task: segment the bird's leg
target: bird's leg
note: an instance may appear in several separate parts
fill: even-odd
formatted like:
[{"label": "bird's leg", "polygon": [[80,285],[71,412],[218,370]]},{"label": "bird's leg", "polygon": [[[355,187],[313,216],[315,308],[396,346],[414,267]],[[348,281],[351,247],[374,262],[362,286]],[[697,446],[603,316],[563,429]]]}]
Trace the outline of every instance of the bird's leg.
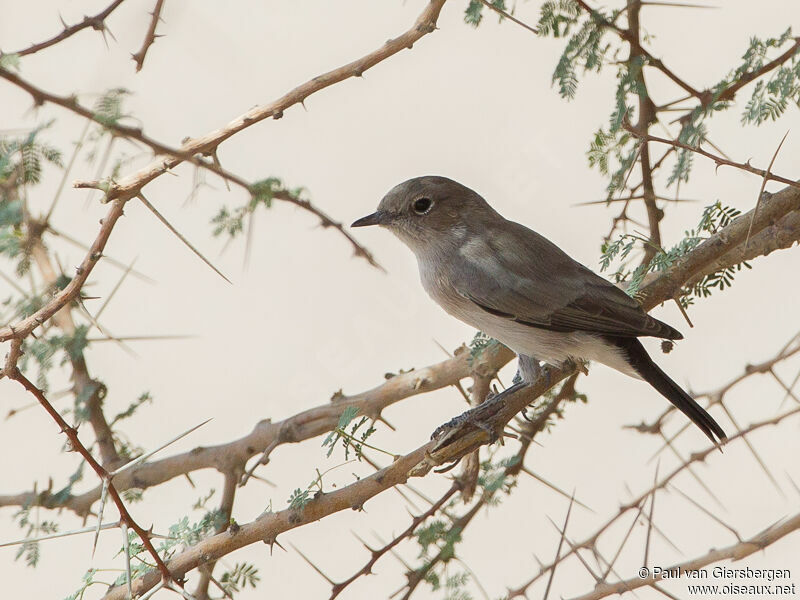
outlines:
[{"label": "bird's leg", "polygon": [[515,377],[515,383],[517,378],[526,383],[532,383],[536,381],[541,377],[543,373],[547,374],[547,372],[541,365],[539,360],[534,357],[522,354],[518,354],[518,366],[517,373]]},{"label": "bird's leg", "polygon": [[[530,384],[536,381],[543,376],[547,378],[549,387],[549,370],[543,368],[539,360],[532,356],[518,354],[518,368],[514,380],[515,383],[520,382]],[[522,414],[523,418],[529,420],[524,408]]]}]

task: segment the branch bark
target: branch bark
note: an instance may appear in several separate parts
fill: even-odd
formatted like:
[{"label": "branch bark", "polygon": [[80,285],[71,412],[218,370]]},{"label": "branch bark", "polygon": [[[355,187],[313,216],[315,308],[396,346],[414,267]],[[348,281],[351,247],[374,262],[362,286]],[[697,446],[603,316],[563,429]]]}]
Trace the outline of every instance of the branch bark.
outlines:
[{"label": "branch bark", "polygon": [[411,48],[415,42],[436,29],[436,23],[445,0],[430,0],[411,28],[397,37],[389,40],[380,48],[356,60],[311,79],[269,104],[255,107],[233,120],[225,126],[198,138],[190,138],[176,152],[162,148],[161,152],[170,156],[155,161],[138,172],[123,178],[112,186],[108,193],[108,198],[129,197],[137,194],[141,188],[159,176],[197,154],[211,155],[221,143],[243,130],[267,118],[280,119],[287,109],[297,104],[301,104],[312,94],[352,77],[360,77],[369,69],[404,49]]},{"label": "branch bark", "polygon": [[138,73],[142,69],[147,53],[157,37],[155,32],[158,24],[163,7],[164,0],[157,0],[151,15],[151,20],[141,48],[138,52],[131,56],[136,64],[136,72]]},{"label": "branch bark", "polygon": [[[788,518],[782,519],[758,534],[746,540],[721,548],[711,550],[706,554],[669,567],[671,569],[679,569],[683,572],[701,568],[726,559],[739,560],[758,552],[787,535],[800,529],[800,512]],[[660,580],[651,576],[645,578],[637,577],[626,580],[608,584],[598,584],[593,591],[583,595],[575,597],[571,600],[598,600],[612,595],[623,594],[641,587],[656,585]]]},{"label": "branch bark", "polygon": [[30,55],[52,46],[68,38],[82,30],[89,27],[102,32],[106,29],[105,21],[125,0],[116,0],[102,11],[92,16],[85,16],[82,22],[69,26],[65,25],[62,32],[55,36],[42,42],[32,45],[25,49],[11,53],[21,56]]},{"label": "branch bark", "polygon": [[[395,376],[375,388],[355,395],[334,397],[333,402],[310,409],[278,422],[263,420],[258,423],[250,434],[231,442],[214,446],[202,447],[125,470],[113,480],[119,491],[131,488],[146,489],[200,469],[212,468],[224,473],[242,468],[246,462],[266,449],[268,454],[281,444],[296,443],[324,434],[334,429],[344,408],[354,406],[359,407],[359,413],[376,419],[385,408],[406,398],[450,386],[467,377],[476,368],[496,371],[512,359],[514,355],[509,349],[498,345],[494,351],[485,353],[477,359],[483,366],[470,364],[469,351],[463,346],[452,358],[433,365]],[[26,492],[10,495],[0,495],[0,506],[31,504],[52,508],[67,508],[80,515],[87,515],[94,502],[100,498],[101,485],[82,494],[57,500],[48,492]]]},{"label": "branch bark", "polygon": [[[712,236],[687,255],[680,259],[669,269],[640,289],[640,299],[645,309],[649,310],[660,303],[678,296],[684,286],[707,273],[723,260],[735,260],[736,252],[745,257],[744,245],[752,222],[751,238],[748,244],[747,255],[749,259],[772,252],[777,245],[785,247],[791,246],[790,239],[797,239],[800,235],[797,228],[800,224],[800,188],[793,186],[789,186],[762,199],[756,215],[754,209],[738,217],[727,226]],[[779,223],[792,228],[783,232],[782,241],[779,245],[766,234],[760,235],[762,231]]]},{"label": "branch bark", "polygon": [[119,198],[113,201],[106,216],[102,219],[100,231],[80,265],[76,270],[76,274],[66,286],[40,309],[26,318],[14,324],[10,324],[0,329],[0,342],[27,337],[36,328],[51,318],[60,310],[77,297],[91,272],[100,259],[115,224],[122,215],[126,199]]}]

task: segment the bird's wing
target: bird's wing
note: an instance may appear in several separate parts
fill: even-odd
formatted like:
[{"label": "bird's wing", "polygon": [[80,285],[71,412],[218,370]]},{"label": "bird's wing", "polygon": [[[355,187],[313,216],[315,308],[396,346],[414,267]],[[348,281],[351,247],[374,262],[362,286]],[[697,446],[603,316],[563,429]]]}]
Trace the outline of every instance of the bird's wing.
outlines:
[{"label": "bird's wing", "polygon": [[458,258],[451,267],[456,291],[489,313],[534,327],[558,331],[583,331],[622,336],[651,336],[670,339],[681,339],[681,334],[668,325],[648,315],[635,300],[611,283],[572,259],[556,246],[535,232],[519,224],[506,221],[503,227],[467,242],[460,250]]}]

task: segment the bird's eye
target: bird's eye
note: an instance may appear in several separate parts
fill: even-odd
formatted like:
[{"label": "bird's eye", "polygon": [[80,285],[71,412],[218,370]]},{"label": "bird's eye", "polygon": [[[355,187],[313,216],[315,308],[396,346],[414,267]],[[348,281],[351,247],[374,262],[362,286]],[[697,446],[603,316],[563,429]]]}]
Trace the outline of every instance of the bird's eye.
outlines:
[{"label": "bird's eye", "polygon": [[427,213],[431,209],[433,202],[429,198],[423,197],[414,201],[412,206],[415,213],[422,215]]}]

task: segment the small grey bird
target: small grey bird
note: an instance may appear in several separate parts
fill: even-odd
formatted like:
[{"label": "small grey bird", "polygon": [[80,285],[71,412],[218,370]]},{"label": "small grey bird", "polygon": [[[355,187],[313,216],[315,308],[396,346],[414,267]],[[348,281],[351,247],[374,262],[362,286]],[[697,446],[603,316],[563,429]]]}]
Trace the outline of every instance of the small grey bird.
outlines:
[{"label": "small grey bird", "polygon": [[648,315],[634,298],[576,261],[539,234],[498,214],[478,193],[446,177],[426,176],[408,180],[388,191],[375,212],[354,222],[352,226],[384,225],[415,253],[424,290],[449,314],[499,340],[518,354],[522,381],[531,382],[539,370],[539,360],[556,366],[568,361],[598,361],[635,378],[644,379],[690,419],[714,442],[727,438],[725,432],[701,406],[655,364],[637,338],[645,335],[672,340],[683,338],[674,328]]}]

